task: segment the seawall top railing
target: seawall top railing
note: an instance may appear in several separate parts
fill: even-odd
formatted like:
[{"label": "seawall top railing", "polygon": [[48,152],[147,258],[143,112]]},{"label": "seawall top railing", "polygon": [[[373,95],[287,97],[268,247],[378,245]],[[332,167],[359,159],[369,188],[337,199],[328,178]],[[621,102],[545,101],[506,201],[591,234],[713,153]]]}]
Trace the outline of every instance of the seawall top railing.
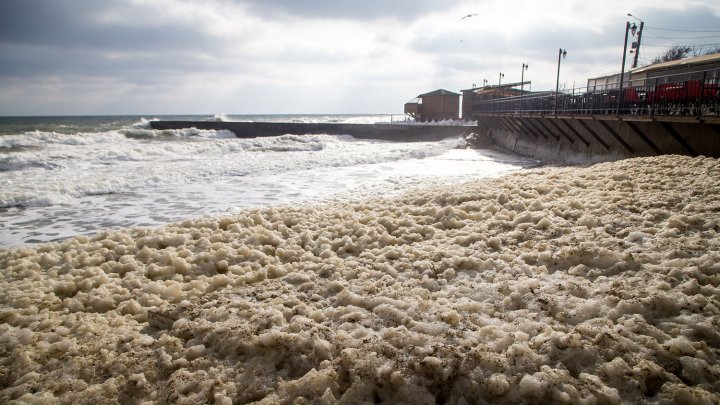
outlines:
[{"label": "seawall top railing", "polygon": [[720,70],[709,70],[685,75],[674,75],[628,80],[624,82],[621,90],[619,81],[602,85],[578,87],[558,92],[553,91],[526,93],[517,96],[472,100],[472,115],[495,114],[531,114],[596,115],[611,114],[615,115],[678,116],[720,117]]}]

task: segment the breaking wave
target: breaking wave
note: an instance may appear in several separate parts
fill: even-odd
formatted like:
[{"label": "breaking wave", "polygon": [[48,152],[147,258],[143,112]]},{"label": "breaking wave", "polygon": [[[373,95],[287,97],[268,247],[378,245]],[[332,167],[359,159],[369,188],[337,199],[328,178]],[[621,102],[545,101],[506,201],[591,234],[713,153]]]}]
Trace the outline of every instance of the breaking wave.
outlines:
[{"label": "breaking wave", "polygon": [[150,123],[152,121],[159,121],[159,119],[157,118],[147,119],[143,117],[139,121],[132,124],[133,129],[134,128],[142,128],[149,129],[151,128]]},{"label": "breaking wave", "polygon": [[295,135],[246,139],[239,139],[230,131],[201,130],[193,128],[178,130],[155,130],[135,126],[117,131],[90,133],[66,134],[36,131],[23,134],[0,137],[0,148],[4,148],[0,158],[0,207],[23,206],[39,206],[61,204],[84,196],[132,192],[139,189],[174,188],[236,176],[275,174],[335,167],[348,167],[431,157],[464,145],[462,140],[454,139],[430,143],[396,143],[360,140],[347,136],[334,136],[322,134],[301,136]]},{"label": "breaking wave", "polygon": [[233,132],[226,130],[206,130],[194,128],[163,130],[158,130],[143,128],[133,128],[129,129],[124,129],[120,131],[124,135],[129,138],[146,139],[152,139],[160,137],[173,138],[171,137],[184,138],[194,138],[217,139],[227,139],[236,138]]}]

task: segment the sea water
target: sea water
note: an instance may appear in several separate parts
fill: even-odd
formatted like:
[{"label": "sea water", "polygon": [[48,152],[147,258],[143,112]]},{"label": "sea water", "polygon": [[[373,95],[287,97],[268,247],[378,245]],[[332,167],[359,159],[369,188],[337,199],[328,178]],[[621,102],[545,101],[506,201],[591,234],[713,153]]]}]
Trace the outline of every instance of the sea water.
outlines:
[{"label": "sea water", "polygon": [[[412,188],[459,183],[481,177],[494,176],[537,163],[529,160],[493,151],[466,149],[464,140],[457,138],[437,142],[401,143],[356,139],[347,135],[288,135],[267,138],[237,139],[232,132],[190,129],[157,131],[149,128],[148,121],[157,117],[124,116],[120,117],[38,117],[0,118],[0,248],[59,240],[77,235],[127,227],[152,227],[175,221],[202,216],[238,213],[244,209],[282,204],[311,204],[326,201],[397,195]],[[305,115],[231,116],[217,115],[159,117],[176,120],[229,120],[236,121],[386,123],[394,119],[388,115]]]}]

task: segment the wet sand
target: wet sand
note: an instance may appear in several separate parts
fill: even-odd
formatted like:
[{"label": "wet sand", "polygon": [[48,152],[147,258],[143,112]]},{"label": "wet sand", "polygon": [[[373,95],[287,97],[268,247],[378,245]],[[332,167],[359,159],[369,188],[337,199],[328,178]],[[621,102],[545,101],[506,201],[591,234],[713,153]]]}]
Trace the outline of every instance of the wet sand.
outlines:
[{"label": "wet sand", "polygon": [[403,197],[307,207],[251,210],[229,217],[196,220],[152,230],[130,229],[30,248],[0,250],[0,402],[7,403],[284,403],[621,403],[717,403],[720,399],[720,165],[717,159],[664,156],[600,164],[584,168],[540,168],[451,187],[416,190]]}]

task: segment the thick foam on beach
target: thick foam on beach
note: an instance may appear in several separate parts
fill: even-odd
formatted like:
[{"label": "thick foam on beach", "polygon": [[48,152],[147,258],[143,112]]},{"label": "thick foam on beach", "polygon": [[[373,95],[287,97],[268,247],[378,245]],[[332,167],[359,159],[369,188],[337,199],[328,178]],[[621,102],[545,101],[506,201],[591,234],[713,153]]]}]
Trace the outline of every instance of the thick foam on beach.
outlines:
[{"label": "thick foam on beach", "polygon": [[399,198],[317,206],[256,209],[230,216],[184,222],[154,230],[130,229],[30,248],[0,250],[0,401],[4,403],[95,403],[152,401],[158,403],[459,403],[698,403],[717,404],[720,399],[720,202],[720,165],[716,159],[663,156],[600,164],[585,168],[540,168],[456,186],[417,190]]}]

